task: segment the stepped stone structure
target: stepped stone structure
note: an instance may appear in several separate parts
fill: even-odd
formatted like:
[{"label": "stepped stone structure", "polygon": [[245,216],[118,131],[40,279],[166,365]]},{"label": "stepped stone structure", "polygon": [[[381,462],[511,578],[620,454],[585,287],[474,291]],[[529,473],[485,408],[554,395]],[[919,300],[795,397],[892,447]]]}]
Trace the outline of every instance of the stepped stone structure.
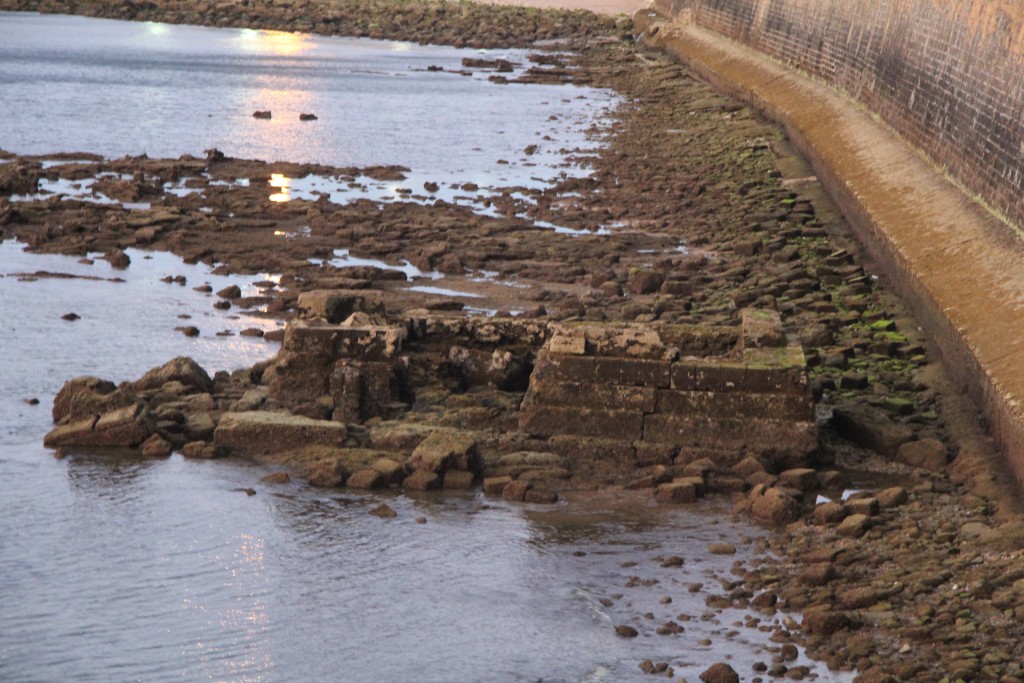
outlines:
[{"label": "stepped stone structure", "polygon": [[520,413],[519,430],[538,436],[568,435],[658,444],[713,453],[717,459],[738,460],[750,454],[767,458],[784,468],[801,465],[817,447],[817,430],[802,348],[783,337],[777,312],[748,310],[744,311],[742,329],[675,326],[558,326],[538,357]]}]

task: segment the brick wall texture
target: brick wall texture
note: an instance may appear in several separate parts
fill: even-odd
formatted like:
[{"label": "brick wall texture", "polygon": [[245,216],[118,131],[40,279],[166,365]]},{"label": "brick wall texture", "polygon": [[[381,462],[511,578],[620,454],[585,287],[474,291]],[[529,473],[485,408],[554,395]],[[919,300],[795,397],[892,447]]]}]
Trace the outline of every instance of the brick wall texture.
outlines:
[{"label": "brick wall texture", "polygon": [[878,115],[970,191],[1019,226],[1024,226],[1024,0],[658,0],[659,9],[675,14],[688,10],[698,25],[741,42],[843,90]]}]

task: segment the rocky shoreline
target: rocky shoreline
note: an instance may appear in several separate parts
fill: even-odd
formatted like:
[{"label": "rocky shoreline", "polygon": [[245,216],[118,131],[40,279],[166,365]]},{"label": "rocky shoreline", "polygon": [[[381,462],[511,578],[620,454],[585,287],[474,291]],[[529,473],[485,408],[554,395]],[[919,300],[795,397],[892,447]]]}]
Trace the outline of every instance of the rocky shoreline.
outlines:
[{"label": "rocky shoreline", "polygon": [[[787,667],[786,644],[799,643],[835,668],[856,668],[862,681],[1023,681],[1024,532],[1019,499],[973,409],[949,384],[912,317],[867,264],[831,203],[779,132],[748,109],[719,95],[659,53],[609,39],[604,19],[604,39],[579,44],[572,58],[541,53],[535,59],[546,82],[586,83],[614,89],[625,97],[601,154],[588,159],[595,173],[545,189],[502,188],[489,200],[500,218],[431,198],[431,188],[409,188],[409,203],[269,201],[270,175],[403,178],[402,168],[342,169],[228,159],[211,149],[206,158],[102,160],[69,153],[62,165],[6,154],[0,168],[0,231],[38,251],[81,255],[101,252],[118,264],[129,246],[173,251],[190,261],[221,262],[221,272],[280,272],[255,298],[222,291],[217,306],[255,308],[292,321],[284,353],[273,362],[213,379],[183,358],[119,388],[94,378],[70,382],[54,405],[54,419],[67,425],[102,414],[149,453],[212,457],[229,450],[276,462],[315,485],[461,487],[484,481],[485,490],[519,500],[552,501],[561,489],[633,487],[678,503],[708,493],[733,497],[737,511],[778,527],[766,549],[773,553],[756,567],[742,567],[707,606],[802,613],[774,632],[780,655],[741,679],[802,678],[808,673]],[[719,342],[679,343],[679,329],[737,329],[750,309],[778,312],[783,335],[800,344],[807,362],[806,389],[820,417],[818,448],[806,462],[777,461],[745,444],[728,453],[688,446],[666,448],[523,430],[522,397],[558,330],[586,329],[578,353],[600,346],[593,330],[659,330],[659,341],[634,358],[658,362],[708,353]],[[339,325],[383,344],[350,364],[331,363],[332,384],[303,397],[287,373],[319,360],[298,339],[314,340],[320,325]],[[338,247],[369,259],[445,274],[444,286],[479,295],[479,306],[500,312],[494,317],[466,316],[458,297],[410,291],[403,272],[387,267],[326,265]],[[81,181],[102,171],[118,176],[96,189],[121,202],[148,202],[148,210],[47,199],[10,202],[9,196],[30,193],[41,178]],[[245,445],[268,442],[265,422],[250,430],[239,415],[256,410],[296,431],[321,429],[303,452]],[[559,37],[558,15],[543,14],[533,38]],[[319,23],[283,15],[276,27],[319,31]],[[177,13],[180,8],[164,3],[133,6],[132,12]],[[255,24],[234,14],[195,22]],[[165,190],[169,182],[196,190],[180,197]],[[579,235],[538,228],[537,221],[567,227]],[[393,39],[420,40],[399,24]],[[387,344],[394,329],[403,330],[399,350]],[[735,680],[722,668],[704,680]],[[478,280],[484,272],[516,287]],[[480,45],[500,46],[502,38],[483,36]],[[52,6],[87,12],[96,4]],[[563,335],[558,354],[577,343]],[[571,400],[592,406],[594,392]]]}]

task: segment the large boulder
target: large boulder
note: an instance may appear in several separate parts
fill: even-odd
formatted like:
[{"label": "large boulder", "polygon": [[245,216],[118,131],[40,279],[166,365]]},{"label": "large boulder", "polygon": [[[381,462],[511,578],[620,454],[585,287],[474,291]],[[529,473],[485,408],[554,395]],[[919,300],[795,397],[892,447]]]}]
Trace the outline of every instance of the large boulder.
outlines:
[{"label": "large boulder", "polygon": [[134,399],[128,392],[118,391],[114,383],[92,376],[82,376],[66,381],[55,397],[52,409],[53,422],[59,424],[83,419],[134,403]]},{"label": "large boulder", "polygon": [[214,445],[226,451],[249,456],[267,455],[314,445],[342,446],[347,436],[347,430],[344,424],[325,420],[317,420],[285,413],[261,411],[223,413],[214,434]]},{"label": "large boulder", "polygon": [[48,447],[138,447],[155,433],[155,419],[148,407],[143,402],[106,412],[101,415],[68,422],[57,427],[44,437],[44,445]]},{"label": "large boulder", "polygon": [[213,388],[213,383],[208,373],[191,358],[182,356],[174,359],[159,367],[151,369],[139,379],[129,385],[131,389],[137,392],[149,391],[158,389],[168,382],[178,381],[188,389],[196,392],[207,393],[211,392]]}]

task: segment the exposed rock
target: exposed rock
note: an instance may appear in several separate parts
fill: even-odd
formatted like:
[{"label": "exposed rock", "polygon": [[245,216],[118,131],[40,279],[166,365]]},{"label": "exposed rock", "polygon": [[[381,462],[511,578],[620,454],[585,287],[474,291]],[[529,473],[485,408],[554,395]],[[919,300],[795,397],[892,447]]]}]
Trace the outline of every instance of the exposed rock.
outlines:
[{"label": "exposed rock", "polygon": [[291,482],[291,476],[286,472],[280,471],[278,472],[274,472],[261,477],[261,482],[269,484],[286,484]]},{"label": "exposed rock", "polygon": [[203,368],[191,358],[182,356],[174,359],[157,368],[152,369],[147,372],[139,379],[129,385],[134,392],[143,392],[158,389],[169,382],[179,382],[187,388],[197,392],[208,393],[213,390],[212,380]]},{"label": "exposed rock", "polygon": [[478,472],[480,468],[480,463],[475,439],[470,435],[463,432],[448,430],[436,430],[415,448],[407,464],[411,470],[432,472],[440,475],[450,469],[454,469]]},{"label": "exposed rock", "polygon": [[515,502],[524,502],[528,493],[533,487],[532,483],[516,481],[511,481],[506,484],[502,491],[502,499]]},{"label": "exposed rock", "polygon": [[363,489],[369,490],[383,487],[387,485],[387,479],[385,475],[375,469],[362,469],[356,471],[347,479],[346,486],[350,488]]},{"label": "exposed rock", "polygon": [[639,635],[637,630],[631,626],[625,625],[619,625],[615,627],[615,631],[618,636],[625,638],[635,638]]},{"label": "exposed rock", "polygon": [[114,269],[126,269],[130,264],[130,259],[124,251],[120,249],[113,249],[104,254],[103,258],[107,260]]},{"label": "exposed rock", "polygon": [[847,537],[858,538],[864,534],[871,525],[871,521],[869,516],[864,514],[852,514],[845,518],[836,529],[836,533],[842,536]]},{"label": "exposed rock", "polygon": [[123,407],[134,402],[133,398],[122,392],[115,395],[116,386],[111,382],[90,376],[82,376],[65,382],[55,397],[52,409],[53,423],[76,420],[112,409]]},{"label": "exposed rock", "polygon": [[381,503],[381,504],[369,510],[369,514],[383,518],[392,518],[397,517],[397,512],[385,503]]},{"label": "exposed rock", "polygon": [[898,450],[899,459],[912,466],[934,472],[941,472],[945,470],[948,462],[948,449],[942,441],[930,437],[916,441],[910,441],[901,445]]},{"label": "exposed rock", "polygon": [[798,505],[795,499],[780,489],[774,487],[766,489],[761,494],[755,490],[751,492],[750,513],[757,520],[773,524],[788,524],[797,518],[799,511]]},{"label": "exposed rock", "polygon": [[152,413],[145,404],[140,403],[106,412],[97,417],[68,422],[55,428],[44,437],[44,445],[51,447],[67,446],[124,447],[134,448],[140,445],[155,432],[155,420]]},{"label": "exposed rock", "polygon": [[805,613],[802,625],[805,631],[811,634],[829,636],[849,626],[850,620],[846,613],[834,611],[822,610],[819,611],[809,611]]},{"label": "exposed rock", "polygon": [[440,476],[428,470],[417,470],[404,479],[402,485],[405,490],[424,491],[433,490],[441,488],[442,480]]},{"label": "exposed rock", "polygon": [[730,665],[720,662],[713,665],[700,674],[699,679],[705,683],[739,683],[740,679],[738,674]]},{"label": "exposed rock", "polygon": [[142,454],[148,457],[166,457],[170,456],[173,450],[172,445],[158,434],[154,434],[141,444],[141,448]]},{"label": "exposed rock", "polygon": [[327,445],[340,446],[344,443],[347,433],[345,425],[340,423],[303,417],[282,413],[258,411],[223,414],[214,434],[214,442],[219,448],[243,455],[266,455],[281,452],[300,445]]},{"label": "exposed rock", "polygon": [[913,439],[914,433],[911,427],[893,422],[886,412],[871,406],[853,404],[834,409],[833,413],[832,424],[838,434],[861,446],[869,448],[885,456],[896,456],[901,446]]},{"label": "exposed rock", "polygon": [[475,473],[463,470],[449,470],[444,473],[443,480],[443,488],[457,490],[462,489],[462,490],[471,488],[475,479]]}]

